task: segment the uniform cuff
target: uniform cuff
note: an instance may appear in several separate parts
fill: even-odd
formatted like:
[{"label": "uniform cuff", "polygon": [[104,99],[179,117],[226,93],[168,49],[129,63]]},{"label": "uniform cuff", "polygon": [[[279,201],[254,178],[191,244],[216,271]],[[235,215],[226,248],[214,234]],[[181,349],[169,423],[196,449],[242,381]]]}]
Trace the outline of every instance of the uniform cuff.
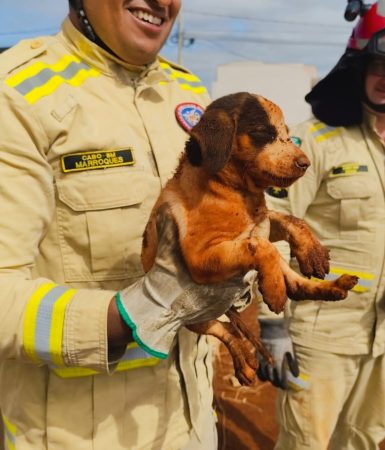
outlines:
[{"label": "uniform cuff", "polygon": [[109,372],[108,351],[107,320],[109,306],[111,301],[116,294],[115,291],[81,289],[77,291],[70,303],[67,306],[64,323],[63,348],[63,358],[66,366],[73,367],[82,367],[91,369],[101,372]]}]

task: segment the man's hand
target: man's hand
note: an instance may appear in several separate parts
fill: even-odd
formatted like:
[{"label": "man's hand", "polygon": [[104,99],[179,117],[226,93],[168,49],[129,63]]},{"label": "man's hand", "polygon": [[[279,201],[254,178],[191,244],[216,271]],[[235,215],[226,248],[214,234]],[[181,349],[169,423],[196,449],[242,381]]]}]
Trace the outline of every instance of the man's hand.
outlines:
[{"label": "man's hand", "polygon": [[235,295],[244,288],[241,277],[228,282],[212,285],[198,285],[193,282],[186,267],[180,251],[178,240],[178,231],[175,223],[169,215],[163,212],[157,217],[158,247],[154,264],[144,277],[117,294],[117,303],[118,309],[124,321],[132,331],[133,338],[144,350],[153,355],[163,359],[167,357],[177,332],[181,326],[208,321],[219,317],[230,308],[234,300]]},{"label": "man's hand", "polygon": [[259,365],[257,372],[258,378],[263,381],[269,381],[275,386],[282,389],[287,389],[288,385],[288,381],[287,376],[289,371],[296,378],[299,374],[299,367],[294,353],[292,341],[286,327],[285,319],[260,319],[261,339],[266,348],[271,354],[274,360],[274,365],[272,366],[258,353]]}]

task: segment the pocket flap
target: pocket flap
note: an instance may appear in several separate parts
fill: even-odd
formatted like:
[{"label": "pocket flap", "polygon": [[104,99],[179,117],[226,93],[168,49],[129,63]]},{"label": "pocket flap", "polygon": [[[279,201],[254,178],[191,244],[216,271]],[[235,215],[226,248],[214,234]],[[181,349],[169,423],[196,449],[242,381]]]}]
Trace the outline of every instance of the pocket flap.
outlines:
[{"label": "pocket flap", "polygon": [[146,173],[130,171],[120,172],[102,173],[94,173],[72,174],[56,180],[59,199],[65,204],[75,211],[79,211],[100,210],[128,206],[142,203],[147,194]]},{"label": "pocket flap", "polygon": [[343,176],[327,180],[327,191],[330,196],[335,199],[365,198],[370,197],[375,194],[376,188],[375,184],[371,178],[367,176],[357,175],[352,175],[348,176]]}]

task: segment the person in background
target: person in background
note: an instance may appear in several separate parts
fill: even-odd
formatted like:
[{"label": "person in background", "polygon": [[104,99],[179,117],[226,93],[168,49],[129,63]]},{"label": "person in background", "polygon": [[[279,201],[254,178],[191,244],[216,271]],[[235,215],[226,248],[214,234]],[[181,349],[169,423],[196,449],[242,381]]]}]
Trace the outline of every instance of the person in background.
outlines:
[{"label": "person in background", "polygon": [[359,283],[345,300],[333,303],[308,301],[291,302],[285,318],[270,317],[265,312],[260,315],[262,339],[273,354],[277,366],[270,368],[263,360],[259,369],[259,376],[280,388],[278,402],[279,436],[275,450],[374,450],[385,436],[385,149],[385,18],[378,13],[376,2],[360,19],[353,31],[344,54],[332,71],[316,85],[305,98],[312,107],[314,118],[291,129],[292,138],[310,158],[311,165],[304,177],[287,189],[268,189],[267,197],[270,208],[289,213],[305,220],[315,232],[323,244],[330,249],[330,272],[326,278],[331,280],[344,272],[359,276]]},{"label": "person in background", "polygon": [[218,301],[218,310],[209,313],[203,308],[191,318],[188,307],[182,317],[170,317],[171,303],[187,289],[196,297],[200,288],[193,284],[184,268],[175,243],[175,230],[168,220],[159,220],[159,250],[153,268],[144,276],[140,260],[142,234],[151,210],[162,186],[173,173],[190,128],[197,122],[209,100],[207,91],[193,73],[160,57],[158,53],[168,37],[181,6],[181,0],[70,0],[70,11],[58,35],[22,41],[0,56],[0,306],[0,401],[6,449],[133,450],[214,450],[217,446],[212,400],[210,348],[206,338],[190,332],[182,326],[187,322],[202,321],[221,316],[229,305]]}]

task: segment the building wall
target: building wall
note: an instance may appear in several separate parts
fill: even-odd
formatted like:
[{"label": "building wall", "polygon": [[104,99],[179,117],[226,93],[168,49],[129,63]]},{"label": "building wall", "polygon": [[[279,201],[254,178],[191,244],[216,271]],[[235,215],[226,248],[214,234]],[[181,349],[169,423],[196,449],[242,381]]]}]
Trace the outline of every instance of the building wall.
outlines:
[{"label": "building wall", "polygon": [[287,124],[291,126],[309,118],[311,114],[310,106],[304,101],[304,97],[309,91],[314,84],[317,78],[317,69],[313,66],[308,66],[301,64],[267,64],[257,61],[246,61],[219,66],[217,70],[217,79],[213,84],[211,92],[214,99],[227,94],[242,91],[246,91],[264,96],[279,105],[283,111]]}]

